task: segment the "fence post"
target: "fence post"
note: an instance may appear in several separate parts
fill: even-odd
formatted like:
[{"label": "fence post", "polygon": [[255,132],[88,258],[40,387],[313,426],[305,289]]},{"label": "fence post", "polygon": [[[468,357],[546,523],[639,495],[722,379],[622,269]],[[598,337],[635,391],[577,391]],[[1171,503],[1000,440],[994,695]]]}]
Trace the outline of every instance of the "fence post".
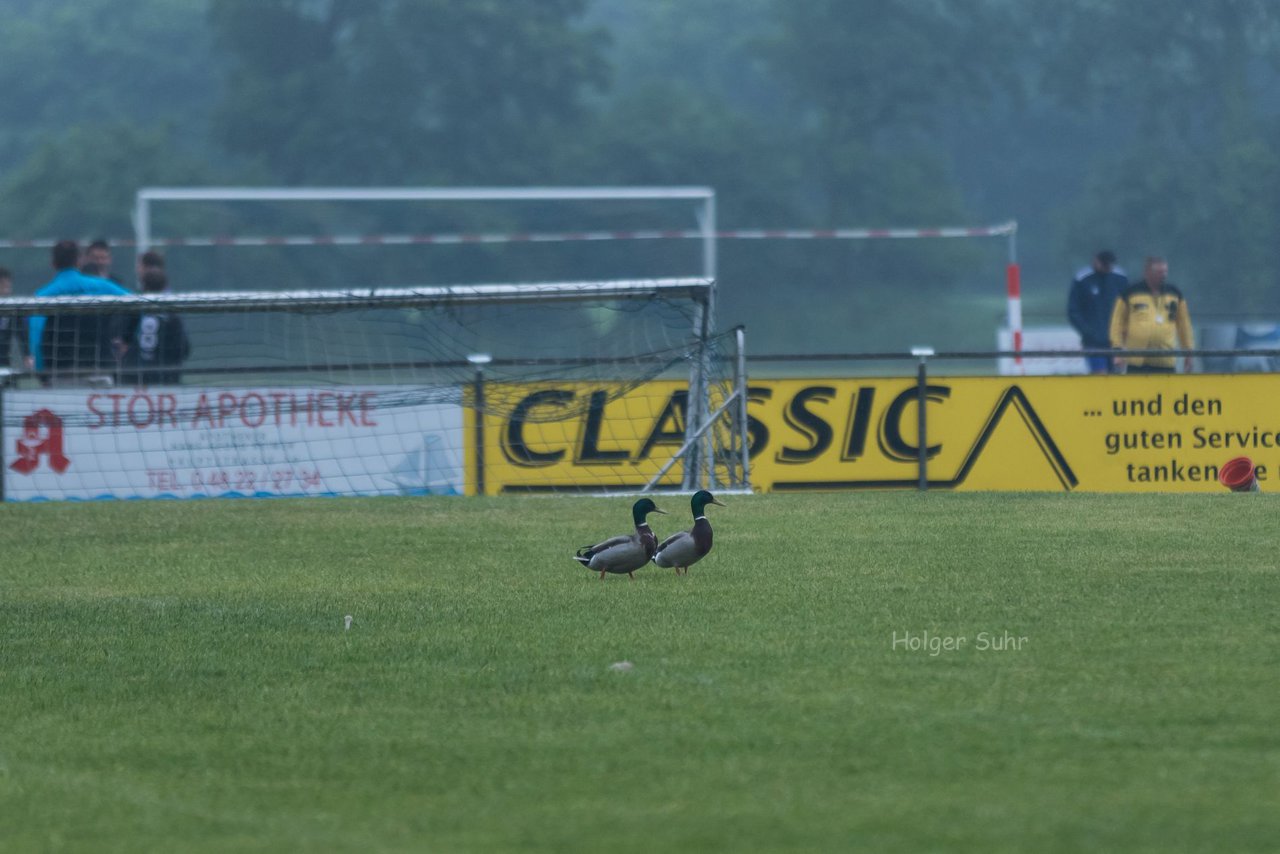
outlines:
[{"label": "fence post", "polygon": [[740,445],[740,476],[737,487],[751,490],[750,471],[750,446],[748,424],[748,394],[745,343],[745,326],[739,325],[734,329],[737,352],[734,386],[740,396],[736,415],[737,429],[737,440]]},{"label": "fence post", "polygon": [[484,366],[492,361],[490,354],[471,354],[466,358],[476,368],[473,383],[473,406],[475,414],[475,445],[474,450],[476,495],[485,496],[485,435],[484,431],[485,401]]},{"label": "fence post", "polygon": [[[4,400],[9,380],[7,376],[4,381],[0,383],[0,465],[2,465],[3,457],[2,448],[7,447],[4,443],[5,441],[4,418]],[[0,468],[0,503],[3,503],[5,499],[5,483],[7,468]]]},{"label": "fence post", "polygon": [[927,459],[928,453],[927,430],[927,358],[936,354],[932,347],[913,347],[910,353],[919,359],[917,377],[918,431],[918,490],[923,492],[928,490]]}]

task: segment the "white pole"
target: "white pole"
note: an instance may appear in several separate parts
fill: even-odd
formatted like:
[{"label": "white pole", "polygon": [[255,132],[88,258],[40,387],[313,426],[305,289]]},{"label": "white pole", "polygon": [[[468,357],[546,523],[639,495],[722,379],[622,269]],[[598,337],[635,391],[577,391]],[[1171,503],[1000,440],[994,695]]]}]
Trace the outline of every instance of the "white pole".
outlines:
[{"label": "white pole", "polygon": [[706,187],[679,186],[675,187],[474,187],[452,188],[416,187],[296,187],[207,187],[203,188],[151,187],[140,189],[138,196],[150,200],[257,201],[343,201],[410,200],[433,201],[540,200],[575,199],[579,200],[644,199],[706,199],[714,196],[714,191]]},{"label": "white pole", "polygon": [[144,194],[145,191],[139,191],[135,200],[134,220],[135,238],[135,248],[137,253],[141,254],[149,249],[151,235],[150,231],[149,200]]},{"label": "white pole", "polygon": [[739,403],[738,418],[740,434],[738,438],[741,445],[741,477],[737,488],[751,490],[750,471],[750,435],[748,427],[748,381],[745,348],[745,329],[740,325],[736,330],[738,384],[736,388]]}]

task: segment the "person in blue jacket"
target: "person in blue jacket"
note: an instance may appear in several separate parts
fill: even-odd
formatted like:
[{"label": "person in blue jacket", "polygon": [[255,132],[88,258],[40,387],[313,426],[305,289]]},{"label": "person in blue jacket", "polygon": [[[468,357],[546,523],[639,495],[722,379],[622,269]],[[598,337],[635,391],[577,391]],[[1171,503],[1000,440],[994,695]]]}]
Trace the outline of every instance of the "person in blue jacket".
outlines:
[{"label": "person in blue jacket", "polygon": [[[1084,349],[1110,349],[1110,322],[1116,301],[1128,285],[1128,279],[1116,264],[1116,255],[1109,250],[1101,250],[1093,257],[1091,266],[1080,271],[1071,285],[1067,308],[1069,321],[1079,334]],[[1089,374],[1106,374],[1114,371],[1113,361],[1108,355],[1086,356]]]},{"label": "person in blue jacket", "polygon": [[[114,372],[114,356],[112,352],[115,318],[109,315],[75,314],[32,316],[29,324],[30,350],[36,361],[36,368],[51,378],[68,379],[82,373]],[[80,255],[78,244],[72,240],[59,240],[52,249],[52,265],[55,271],[54,278],[34,293],[38,297],[79,296],[128,296],[129,292],[120,286],[105,279],[85,275],[77,269]]]}]

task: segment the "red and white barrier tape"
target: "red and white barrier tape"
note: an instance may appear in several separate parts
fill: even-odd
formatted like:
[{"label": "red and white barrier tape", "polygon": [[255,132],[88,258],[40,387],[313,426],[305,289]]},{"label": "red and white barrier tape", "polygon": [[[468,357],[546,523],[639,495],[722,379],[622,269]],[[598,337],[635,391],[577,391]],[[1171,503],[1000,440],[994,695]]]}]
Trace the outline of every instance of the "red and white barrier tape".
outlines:
[{"label": "red and white barrier tape", "polygon": [[[173,238],[152,238],[149,245],[159,248],[182,247],[279,246],[371,246],[526,243],[677,239],[703,239],[707,234],[697,229],[653,230],[636,230],[557,232],[398,234],[246,237],[228,236]],[[1016,228],[1014,222],[977,228],[873,229],[745,229],[716,231],[716,239],[771,240],[843,239],[848,240],[879,239],[959,238],[1009,236]],[[0,249],[32,249],[53,247],[57,239],[34,239],[30,240],[0,240]],[[129,239],[107,240],[114,247],[133,247],[136,241]]]}]

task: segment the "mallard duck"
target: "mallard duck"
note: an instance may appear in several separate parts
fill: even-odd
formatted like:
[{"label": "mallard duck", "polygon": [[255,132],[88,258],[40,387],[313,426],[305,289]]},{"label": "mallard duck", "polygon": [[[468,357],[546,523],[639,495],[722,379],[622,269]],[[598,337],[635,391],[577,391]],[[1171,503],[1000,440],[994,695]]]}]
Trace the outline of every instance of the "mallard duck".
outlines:
[{"label": "mallard duck", "polygon": [[726,506],[707,491],[703,490],[694,494],[691,500],[691,506],[694,523],[690,530],[679,532],[669,537],[660,544],[654,557],[654,562],[661,567],[674,568],[677,575],[687,574],[688,567],[707,555],[711,550],[713,542],[712,528],[705,515],[705,508],[707,504]]},{"label": "mallard duck", "polygon": [[645,518],[650,513],[666,514],[657,508],[651,499],[643,498],[635,502],[632,509],[635,530],[633,534],[616,536],[592,546],[581,547],[573,558],[588,568],[601,572],[599,578],[604,579],[606,573],[625,574],[634,579],[633,572],[648,563],[657,550],[657,541]]}]

